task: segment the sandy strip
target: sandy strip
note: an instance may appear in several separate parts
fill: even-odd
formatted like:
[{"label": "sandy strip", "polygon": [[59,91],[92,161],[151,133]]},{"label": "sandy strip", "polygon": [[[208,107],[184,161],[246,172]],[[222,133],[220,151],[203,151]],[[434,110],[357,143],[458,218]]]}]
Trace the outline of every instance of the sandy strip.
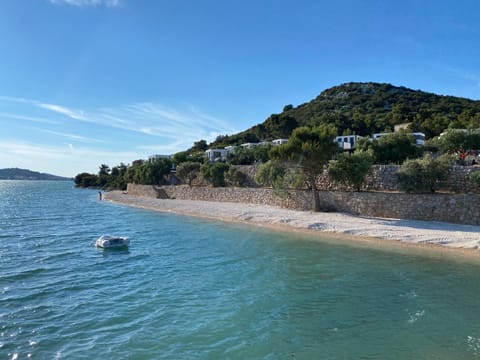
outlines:
[{"label": "sandy strip", "polygon": [[316,213],[305,211],[290,210],[271,206],[237,203],[197,201],[172,199],[172,200],[157,199],[127,195],[119,191],[113,191],[105,194],[106,200],[131,206],[159,211],[228,221],[239,222],[271,227],[280,227],[284,229],[301,230],[312,232],[322,232],[330,234],[358,238],[380,240],[396,240],[406,244],[441,245],[449,248],[477,250],[480,245],[480,226],[465,225],[446,223],[396,219],[374,218],[354,216],[343,213]]}]

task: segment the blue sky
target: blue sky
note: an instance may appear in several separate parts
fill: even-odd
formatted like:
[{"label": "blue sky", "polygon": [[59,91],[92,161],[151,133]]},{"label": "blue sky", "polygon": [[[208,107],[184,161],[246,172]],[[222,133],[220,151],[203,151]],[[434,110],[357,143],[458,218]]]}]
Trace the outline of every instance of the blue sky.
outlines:
[{"label": "blue sky", "polygon": [[314,98],[324,89],[350,81],[384,82],[441,94],[480,99],[480,26],[478,20],[480,4],[477,0],[438,1],[279,0],[23,0],[0,2],[0,168],[18,167],[68,176],[83,172],[97,172],[100,164],[116,165],[147,157],[152,154],[169,154],[189,148],[197,140],[213,141],[218,134],[233,134],[262,122],[272,113],[279,113],[286,104],[298,105]]}]

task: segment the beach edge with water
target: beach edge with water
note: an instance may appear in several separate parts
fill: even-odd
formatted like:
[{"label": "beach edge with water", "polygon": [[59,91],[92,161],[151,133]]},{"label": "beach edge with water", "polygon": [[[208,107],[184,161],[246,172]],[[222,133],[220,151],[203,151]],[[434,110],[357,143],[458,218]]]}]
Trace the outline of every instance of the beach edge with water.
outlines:
[{"label": "beach edge with water", "polygon": [[480,226],[412,220],[363,217],[342,213],[317,213],[306,211],[293,210],[264,205],[227,202],[217,202],[190,200],[168,199],[157,199],[149,197],[133,196],[117,191],[105,192],[105,200],[115,203],[156,211],[223,221],[241,223],[279,230],[321,235],[332,238],[336,238],[365,243],[377,246],[412,247],[425,249],[440,252],[445,251],[480,256]]}]

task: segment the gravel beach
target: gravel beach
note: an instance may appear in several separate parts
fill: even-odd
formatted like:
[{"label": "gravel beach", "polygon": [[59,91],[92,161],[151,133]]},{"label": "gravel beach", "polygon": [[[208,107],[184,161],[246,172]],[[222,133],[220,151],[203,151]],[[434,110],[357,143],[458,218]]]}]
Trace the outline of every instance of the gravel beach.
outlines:
[{"label": "gravel beach", "polygon": [[480,245],[480,226],[398,219],[374,218],[355,216],[343,213],[318,213],[292,210],[269,206],[227,202],[215,202],[169,199],[157,199],[146,197],[133,196],[117,191],[112,191],[105,194],[105,200],[145,209],[234,222],[241,222],[261,226],[313,232],[321,232],[332,235],[366,239],[398,241],[405,244],[439,245],[450,248],[469,249],[478,249]]}]

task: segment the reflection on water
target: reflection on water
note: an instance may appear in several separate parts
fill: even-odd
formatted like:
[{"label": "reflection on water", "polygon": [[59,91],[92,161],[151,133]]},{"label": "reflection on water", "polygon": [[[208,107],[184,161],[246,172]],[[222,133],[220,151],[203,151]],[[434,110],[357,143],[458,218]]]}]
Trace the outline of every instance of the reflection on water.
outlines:
[{"label": "reflection on water", "polygon": [[[366,243],[352,243],[337,239],[314,240],[306,235],[279,233],[243,226],[150,212],[98,201],[97,191],[73,189],[70,183],[40,182],[0,182],[0,242],[0,353],[6,358],[72,359],[90,357],[105,359],[133,358],[146,359],[317,359],[474,359],[479,357],[480,336],[478,300],[480,296],[479,267],[477,263],[464,261],[461,256],[452,259],[441,253],[412,252],[399,247],[386,250]],[[132,238],[131,247],[124,249],[97,249],[94,240],[104,233],[120,234]]]}]

